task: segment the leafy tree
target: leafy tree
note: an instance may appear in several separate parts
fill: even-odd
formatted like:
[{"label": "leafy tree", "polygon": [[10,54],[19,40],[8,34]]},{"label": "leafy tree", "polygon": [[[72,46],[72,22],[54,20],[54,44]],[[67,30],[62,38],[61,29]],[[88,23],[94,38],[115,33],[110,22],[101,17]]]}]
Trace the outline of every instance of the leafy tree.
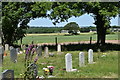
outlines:
[{"label": "leafy tree", "polygon": [[78,24],[75,22],[71,22],[67,24],[64,26],[65,31],[66,30],[68,30],[69,34],[71,33],[72,34],[77,34],[77,32],[80,28]]}]

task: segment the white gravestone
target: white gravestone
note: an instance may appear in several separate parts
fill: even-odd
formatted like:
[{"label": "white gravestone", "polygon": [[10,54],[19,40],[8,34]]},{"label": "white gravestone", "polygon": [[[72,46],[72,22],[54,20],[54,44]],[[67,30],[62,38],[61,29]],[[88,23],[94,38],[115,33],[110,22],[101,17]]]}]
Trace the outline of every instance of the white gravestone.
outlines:
[{"label": "white gravestone", "polygon": [[72,70],[72,55],[69,53],[68,52],[65,56],[65,59],[66,71],[69,72]]},{"label": "white gravestone", "polygon": [[85,66],[85,63],[84,52],[80,52],[79,55],[79,65],[80,67]]},{"label": "white gravestone", "polygon": [[58,44],[57,49],[58,52],[61,52],[61,46],[62,45]]},{"label": "white gravestone", "polygon": [[43,47],[39,46],[38,45],[37,50],[36,52],[38,56],[42,56],[42,48]]},{"label": "white gravestone", "polygon": [[65,55],[65,59],[66,71],[68,72],[77,71],[77,69],[72,69],[72,54],[68,53]]},{"label": "white gravestone", "polygon": [[10,58],[12,62],[17,62],[17,52],[15,48],[11,48],[10,53]]},{"label": "white gravestone", "polygon": [[8,51],[9,49],[9,44],[5,44],[5,51]]},{"label": "white gravestone", "polygon": [[44,50],[44,57],[48,57],[49,55],[48,47],[45,47]]},{"label": "white gravestone", "polygon": [[90,49],[88,51],[88,60],[89,64],[92,64],[93,62],[93,51],[94,50]]}]

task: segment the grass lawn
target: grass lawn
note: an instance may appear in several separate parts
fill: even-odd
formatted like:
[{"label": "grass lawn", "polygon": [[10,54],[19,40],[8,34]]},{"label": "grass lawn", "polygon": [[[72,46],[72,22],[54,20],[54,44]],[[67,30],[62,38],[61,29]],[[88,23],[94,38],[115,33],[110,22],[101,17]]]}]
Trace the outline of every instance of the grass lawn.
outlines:
[{"label": "grass lawn", "polygon": [[[51,66],[50,65],[55,67],[53,75],[56,77],[54,78],[118,78],[118,52],[116,51],[110,51],[104,52],[106,55],[106,57],[100,57],[104,54],[101,52],[94,52],[94,61],[97,63],[93,64],[88,64],[87,56],[87,52],[86,51],[82,51],[85,53],[85,65],[87,66],[83,67],[79,67],[79,63],[78,60],[79,62],[78,56],[80,51],[64,51],[62,55],[57,55],[56,53],[58,52],[52,52],[56,54],[54,55],[56,56],[47,58],[40,57],[38,61],[37,60],[38,70],[38,76],[42,76],[43,74],[43,70],[41,69],[47,66]],[[10,61],[10,57],[9,55],[4,58],[3,69],[1,70],[10,69],[14,70],[15,76],[15,78],[22,78],[24,77],[19,75],[22,73],[24,73],[25,70],[24,65],[25,61],[24,63],[24,54],[19,54],[18,57],[18,61],[17,63],[13,63]],[[65,68],[65,54],[67,53],[71,53],[72,55],[73,70],[74,69],[78,69],[78,71],[76,72],[67,72],[61,69]],[[43,63],[45,64],[42,64]]]},{"label": "grass lawn", "polygon": [[[40,43],[55,43],[55,37],[59,38],[58,39],[58,43],[67,42],[74,42],[85,41],[89,41],[91,36],[92,38],[92,40],[96,41],[97,39],[97,35],[92,33],[82,33],[79,35],[66,36],[62,33],[48,33],[50,34],[47,33],[45,34],[29,34],[25,37],[23,39],[23,44],[31,44],[31,43],[33,40],[35,44]],[[118,33],[114,34],[112,34],[106,35],[106,40],[118,40]],[[20,41],[17,43],[20,44]]]}]

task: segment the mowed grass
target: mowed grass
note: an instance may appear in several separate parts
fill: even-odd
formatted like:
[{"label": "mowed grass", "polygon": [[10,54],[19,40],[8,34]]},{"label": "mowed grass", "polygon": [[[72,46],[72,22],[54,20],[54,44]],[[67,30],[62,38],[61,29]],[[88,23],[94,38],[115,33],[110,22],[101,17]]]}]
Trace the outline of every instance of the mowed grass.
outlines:
[{"label": "mowed grass", "polygon": [[[87,51],[81,51],[85,53],[85,67],[79,67],[79,56],[78,56],[80,51],[64,51],[63,54],[59,55],[57,55],[57,52],[52,52],[56,54],[55,55],[54,57],[43,58],[45,57],[40,57],[37,62],[38,68],[38,76],[40,76],[44,75],[43,70],[41,70],[45,67],[49,66],[53,66],[55,67],[54,71],[53,76],[56,76],[53,78],[118,78],[118,52],[116,51],[108,51],[103,53],[107,55],[104,57],[100,57],[104,54],[101,52],[94,52],[94,60],[95,64],[88,64],[88,60],[87,58],[88,54]],[[22,74],[24,73],[25,70],[24,65],[25,61],[24,63],[24,54],[19,54],[18,57],[18,61],[17,63],[13,63],[10,61],[10,57],[9,55],[4,58],[3,69],[3,70],[7,69],[11,69],[14,70],[15,76],[15,78],[23,78],[23,75],[22,76],[19,74],[23,73]],[[65,54],[68,54],[66,53],[71,53],[72,55],[72,59],[73,69],[77,69],[79,71],[73,72],[67,72],[64,70],[63,70],[65,67]]]},{"label": "mowed grass", "polygon": [[[55,37],[59,38],[58,39],[58,43],[67,42],[76,42],[85,41],[89,41],[91,36],[92,38],[92,40],[95,41],[97,40],[97,34],[91,33],[82,33],[79,35],[66,36],[62,33],[53,33],[55,34],[51,33],[47,33],[49,34],[29,34],[25,37],[23,39],[23,44],[31,44],[31,43],[33,40],[35,44],[40,43],[55,43]],[[112,34],[106,35],[106,40],[118,40],[118,33],[114,34]],[[19,43],[20,45],[20,40]]]}]

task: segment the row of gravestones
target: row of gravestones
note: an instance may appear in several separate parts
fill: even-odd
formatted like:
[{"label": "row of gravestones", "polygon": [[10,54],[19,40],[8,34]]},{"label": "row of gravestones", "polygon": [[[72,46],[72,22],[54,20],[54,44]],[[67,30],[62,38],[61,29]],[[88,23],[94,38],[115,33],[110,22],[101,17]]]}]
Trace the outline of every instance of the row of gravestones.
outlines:
[{"label": "row of gravestones", "polygon": [[[72,54],[68,53],[65,55],[65,59],[66,71],[68,72],[77,70],[78,69],[73,69],[72,66]],[[84,52],[80,52],[79,55],[79,65],[80,67],[85,66],[85,61]],[[89,64],[92,64],[93,62],[93,51],[94,50],[90,49],[88,51],[88,60]]]}]

